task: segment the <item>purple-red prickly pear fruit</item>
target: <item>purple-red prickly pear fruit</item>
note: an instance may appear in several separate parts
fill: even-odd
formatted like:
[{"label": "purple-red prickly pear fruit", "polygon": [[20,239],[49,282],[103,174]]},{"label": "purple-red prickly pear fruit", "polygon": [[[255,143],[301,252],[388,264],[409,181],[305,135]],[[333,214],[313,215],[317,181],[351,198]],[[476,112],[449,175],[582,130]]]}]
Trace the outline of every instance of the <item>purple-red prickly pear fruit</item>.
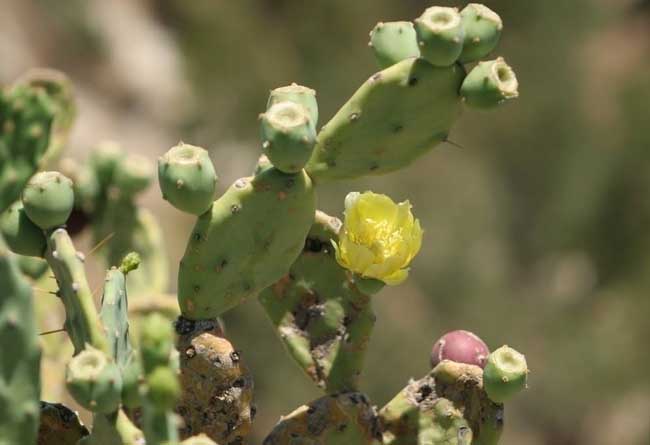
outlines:
[{"label": "purple-red prickly pear fruit", "polygon": [[475,365],[484,368],[490,352],[487,346],[478,336],[471,332],[464,330],[456,330],[447,333],[435,342],[431,355],[431,365],[434,367],[443,360],[449,360],[460,363]]}]

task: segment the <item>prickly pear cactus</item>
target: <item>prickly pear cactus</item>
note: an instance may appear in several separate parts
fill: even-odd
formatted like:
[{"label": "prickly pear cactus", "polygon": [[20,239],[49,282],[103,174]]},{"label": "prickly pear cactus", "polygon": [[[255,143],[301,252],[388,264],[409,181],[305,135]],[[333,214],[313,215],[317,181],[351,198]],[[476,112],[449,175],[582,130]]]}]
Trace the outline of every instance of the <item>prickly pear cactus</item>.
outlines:
[{"label": "prickly pear cactus", "polygon": [[341,224],[340,220],[317,211],[315,221],[308,235],[302,252],[285,276],[260,295],[260,300],[275,327],[280,338],[292,357],[318,386],[330,393],[357,389],[364,362],[365,354],[375,321],[369,297],[357,289],[348,271],[337,263],[331,241],[337,238]]},{"label": "prickly pear cactus", "polygon": [[3,358],[0,359],[0,445],[10,445],[22,443],[33,444],[36,440],[39,418],[40,374],[39,368],[41,352],[39,347],[32,303],[32,292],[29,283],[24,279],[17,266],[15,257],[8,249],[1,235],[0,238],[0,281],[2,290],[0,292],[0,348]]}]

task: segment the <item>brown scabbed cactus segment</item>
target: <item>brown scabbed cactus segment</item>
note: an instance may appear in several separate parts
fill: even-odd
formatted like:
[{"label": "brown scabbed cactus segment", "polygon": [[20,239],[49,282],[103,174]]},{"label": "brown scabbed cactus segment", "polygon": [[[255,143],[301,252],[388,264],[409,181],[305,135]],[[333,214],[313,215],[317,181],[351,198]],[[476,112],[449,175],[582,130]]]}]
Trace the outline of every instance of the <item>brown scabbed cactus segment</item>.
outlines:
[{"label": "brown scabbed cactus segment", "polygon": [[75,444],[84,437],[88,436],[88,430],[81,421],[77,413],[61,403],[50,403],[41,401],[40,412],[40,421],[38,435],[37,445],[45,445],[60,444],[64,445],[71,444]]},{"label": "brown scabbed cactus segment", "polygon": [[356,392],[348,392],[325,396],[299,408],[281,419],[264,441],[263,445],[307,444],[330,445],[341,445],[345,444],[364,445],[375,444],[381,437],[377,416],[374,408],[364,394]]},{"label": "brown scabbed cactus segment", "polygon": [[412,381],[392,400],[379,413],[383,429],[383,444],[390,445],[456,444],[497,445],[503,425],[503,406],[489,400],[483,388],[481,367],[444,360],[429,374],[420,380]]},{"label": "brown scabbed cactus segment", "polygon": [[252,377],[242,361],[240,352],[236,351],[231,343],[225,338],[217,320],[190,320],[180,316],[176,323],[181,374],[180,379],[182,394],[177,410],[185,423],[180,432],[183,439],[201,433],[220,444],[244,445],[248,443],[247,437],[250,432],[255,409],[252,404],[253,392],[253,382]]},{"label": "brown scabbed cactus segment", "polygon": [[488,347],[479,336],[473,333],[465,330],[456,330],[447,333],[437,340],[432,349],[431,358],[431,366],[434,367],[443,360],[450,360],[455,362],[468,364],[477,366],[484,368],[490,352]]}]

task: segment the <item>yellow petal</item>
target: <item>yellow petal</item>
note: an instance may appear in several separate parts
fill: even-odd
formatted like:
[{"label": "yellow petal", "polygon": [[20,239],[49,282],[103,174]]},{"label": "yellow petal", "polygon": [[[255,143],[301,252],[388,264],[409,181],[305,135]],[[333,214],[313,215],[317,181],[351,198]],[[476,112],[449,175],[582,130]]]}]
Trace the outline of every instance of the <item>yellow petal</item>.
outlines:
[{"label": "yellow petal", "polygon": [[391,285],[396,285],[400,284],[404,281],[405,281],[409,274],[408,269],[401,269],[386,277],[382,278],[382,279],[386,284]]}]

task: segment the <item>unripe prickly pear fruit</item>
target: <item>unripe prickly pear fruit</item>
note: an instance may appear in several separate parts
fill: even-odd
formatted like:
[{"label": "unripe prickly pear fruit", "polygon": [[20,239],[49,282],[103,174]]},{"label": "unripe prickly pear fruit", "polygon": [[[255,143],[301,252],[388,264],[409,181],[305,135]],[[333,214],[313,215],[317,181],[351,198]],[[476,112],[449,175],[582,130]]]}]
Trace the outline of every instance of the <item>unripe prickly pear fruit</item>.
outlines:
[{"label": "unripe prickly pear fruit", "polygon": [[148,395],[147,398],[158,410],[172,410],[174,407],[180,395],[180,387],[176,373],[171,368],[163,366],[158,366],[146,377]]},{"label": "unripe prickly pear fruit", "polygon": [[47,261],[40,258],[28,256],[19,255],[17,258],[17,263],[20,270],[24,275],[30,278],[35,281],[39,280],[49,269]]},{"label": "unripe prickly pear fruit", "polygon": [[465,101],[467,105],[476,108],[492,108],[504,102],[504,101],[518,97],[518,82],[515,74],[511,67],[507,65],[503,57],[492,61],[480,62],[468,75],[463,82],[460,91],[461,96]]},{"label": "unripe prickly pear fruit", "polygon": [[462,23],[465,33],[463,46],[459,61],[463,63],[475,62],[487,56],[498,44],[503,26],[502,21],[499,15],[484,5],[475,3],[469,3],[461,12]]},{"label": "unripe prickly pear fruit", "polygon": [[124,156],[123,152],[119,144],[113,141],[102,141],[92,152],[90,163],[94,170],[101,185],[107,186],[112,182],[113,176],[117,166]]},{"label": "unripe prickly pear fruit", "polygon": [[420,56],[420,50],[418,46],[416,34],[413,23],[405,21],[399,21],[397,22],[381,22],[376,25],[370,33],[370,40],[369,45],[373,49],[377,62],[381,69],[387,68],[405,59]]},{"label": "unripe prickly pear fruit", "polygon": [[181,142],[173,147],[158,160],[158,176],[163,198],[179,210],[196,215],[200,215],[206,212],[212,204],[216,188],[217,176],[207,151],[200,147],[187,144]]},{"label": "unripe prickly pear fruit", "polygon": [[431,355],[431,366],[434,367],[443,360],[450,360],[459,363],[474,365],[484,368],[489,354],[489,348],[478,336],[471,332],[464,330],[455,330],[447,333],[435,342]]},{"label": "unripe prickly pear fruit", "polygon": [[142,364],[145,374],[147,374],[159,366],[166,366],[169,362],[171,352],[174,340],[170,322],[162,315],[155,313],[147,317],[146,322],[142,323],[140,330],[140,346],[142,358]]},{"label": "unripe prickly pear fruit", "polygon": [[22,202],[26,213],[31,221],[44,230],[50,229],[65,224],[72,211],[74,204],[74,199],[73,184],[71,180],[60,173],[53,171],[38,173],[31,178],[22,194]]},{"label": "unripe prickly pear fruit", "polygon": [[524,355],[507,346],[503,346],[490,354],[483,373],[483,381],[485,390],[489,398],[496,403],[503,403],[517,393],[526,388],[527,377],[529,372]]},{"label": "unripe prickly pear fruit", "polygon": [[120,406],[122,383],[121,376],[118,368],[114,361],[101,351],[87,345],[83,351],[71,359],[66,370],[66,385],[69,392],[80,405],[93,412],[107,414],[115,411]]},{"label": "unripe prickly pear fruit", "polygon": [[114,174],[114,182],[122,194],[128,196],[132,196],[145,190],[151,182],[153,174],[153,169],[150,161],[143,156],[137,155],[128,155],[116,166]]},{"label": "unripe prickly pear fruit", "polygon": [[309,116],[307,109],[303,106],[293,102],[286,101],[272,105],[261,117],[261,127],[262,147],[264,152],[275,167],[285,173],[297,173],[302,169],[311,156],[316,140],[316,132],[315,127]]},{"label": "unripe prickly pear fruit", "polygon": [[460,15],[457,8],[441,7],[435,6],[427,9],[419,18],[414,21],[417,35],[418,44],[423,58],[433,65],[441,67],[449,66],[456,62],[462,51],[465,34]]},{"label": "unripe prickly pear fruit", "polygon": [[316,96],[316,91],[310,88],[293,83],[291,85],[277,88],[271,91],[269,97],[267,104],[267,110],[276,104],[287,101],[301,105],[306,109],[311,122],[316,127],[317,125],[319,114]]},{"label": "unripe prickly pear fruit", "polygon": [[26,214],[22,202],[17,201],[0,215],[0,231],[10,249],[15,253],[21,255],[38,257],[42,257],[46,248],[46,240],[42,230],[31,221]]}]

